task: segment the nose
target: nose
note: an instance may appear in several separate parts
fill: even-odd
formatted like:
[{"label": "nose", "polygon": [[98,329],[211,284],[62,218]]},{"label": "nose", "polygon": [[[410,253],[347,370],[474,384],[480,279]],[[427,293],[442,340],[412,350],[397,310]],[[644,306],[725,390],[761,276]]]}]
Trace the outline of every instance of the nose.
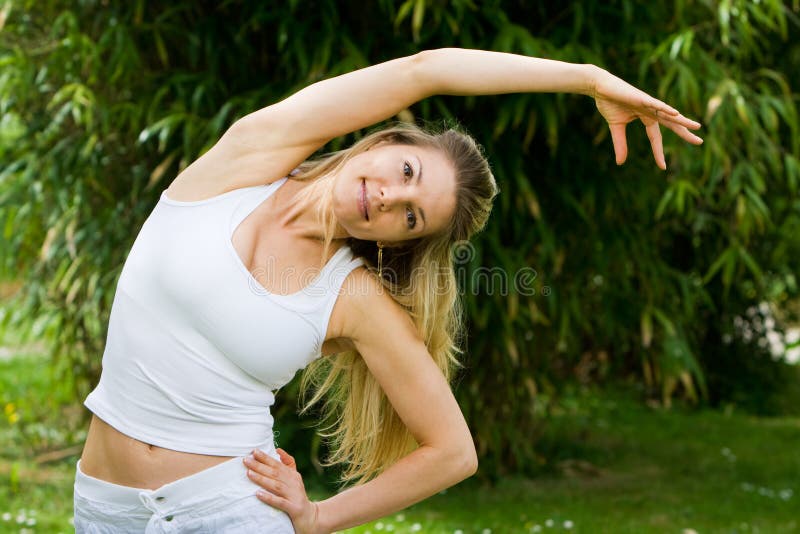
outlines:
[{"label": "nose", "polygon": [[381,211],[387,211],[396,205],[403,205],[408,203],[411,199],[412,193],[408,187],[393,185],[385,185],[380,188],[379,200],[379,206]]}]

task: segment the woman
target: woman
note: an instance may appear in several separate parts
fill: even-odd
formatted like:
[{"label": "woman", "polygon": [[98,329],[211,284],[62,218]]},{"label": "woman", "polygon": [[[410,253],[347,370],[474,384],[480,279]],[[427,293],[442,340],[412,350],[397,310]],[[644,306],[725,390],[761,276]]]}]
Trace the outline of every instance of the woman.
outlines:
[{"label": "woman", "polygon": [[[346,150],[313,162],[305,160],[331,139],[390,118],[419,100],[435,94],[476,95],[522,92],[565,91],[591,95],[610,127],[618,165],[626,159],[625,124],[639,118],[645,125],[657,165],[665,170],[660,124],[694,145],[703,141],[689,131],[700,124],[597,67],[478,50],[437,49],[390,61],[313,84],[284,100],[240,118],[211,149],[182,172],[165,191],[139,233],[120,276],[111,315],[100,383],[85,402],[94,414],[75,482],[75,525],[78,532],[226,531],[325,533],[355,526],[398,511],[474,474],[478,463],[470,432],[449,387],[461,321],[449,248],[483,228],[498,190],[482,152],[470,137],[452,130],[433,135],[408,125],[376,131]],[[274,446],[269,408],[277,391],[301,368],[324,369],[325,378],[311,403],[328,394],[327,415],[336,415],[332,461],[348,464],[344,479],[361,483],[322,502],[309,502],[292,457]],[[295,273],[322,265],[307,280]]]}]

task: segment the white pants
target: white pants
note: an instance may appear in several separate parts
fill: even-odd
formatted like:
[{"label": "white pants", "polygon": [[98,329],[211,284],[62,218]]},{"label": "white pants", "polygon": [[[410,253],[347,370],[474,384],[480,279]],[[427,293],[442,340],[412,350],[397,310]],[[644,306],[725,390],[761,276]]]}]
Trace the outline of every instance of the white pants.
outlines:
[{"label": "white pants", "polygon": [[78,460],[74,490],[74,524],[77,534],[134,533],[202,533],[295,534],[291,520],[286,513],[259,500],[255,495],[258,486],[248,479],[241,456],[153,490],[122,486],[91,477],[82,472]]}]

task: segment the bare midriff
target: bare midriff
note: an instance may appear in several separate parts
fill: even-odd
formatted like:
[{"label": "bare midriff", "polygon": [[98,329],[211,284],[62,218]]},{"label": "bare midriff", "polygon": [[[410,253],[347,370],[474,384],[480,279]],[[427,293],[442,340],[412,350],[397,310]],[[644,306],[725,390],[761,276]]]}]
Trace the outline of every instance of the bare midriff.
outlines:
[{"label": "bare midriff", "polygon": [[135,439],[120,432],[93,414],[81,459],[81,471],[88,476],[119,485],[153,490],[178,479],[186,477],[229,460],[231,456],[215,456],[182,452],[151,445]]}]

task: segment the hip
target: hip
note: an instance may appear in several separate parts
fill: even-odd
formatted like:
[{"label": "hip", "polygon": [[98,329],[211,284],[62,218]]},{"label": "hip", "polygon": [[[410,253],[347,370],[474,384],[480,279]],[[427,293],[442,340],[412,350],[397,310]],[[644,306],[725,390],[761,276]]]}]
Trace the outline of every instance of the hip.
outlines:
[{"label": "hip", "polygon": [[89,476],[82,469],[82,461],[77,463],[74,490],[74,520],[77,533],[100,532],[143,532],[150,533],[173,532],[228,532],[286,534],[295,533],[288,514],[261,502],[255,495],[257,486],[248,479],[241,458],[236,457],[187,477],[181,478],[156,489],[140,488],[115,484]]}]

